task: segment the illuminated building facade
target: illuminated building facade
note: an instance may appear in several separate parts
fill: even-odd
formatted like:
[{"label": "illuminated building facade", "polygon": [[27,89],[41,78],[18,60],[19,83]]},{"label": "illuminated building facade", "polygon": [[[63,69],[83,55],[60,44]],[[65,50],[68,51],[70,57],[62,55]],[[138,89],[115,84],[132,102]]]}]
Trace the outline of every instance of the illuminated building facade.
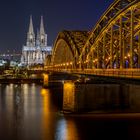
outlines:
[{"label": "illuminated building facade", "polygon": [[52,47],[51,46],[47,46],[47,34],[45,33],[43,21],[43,17],[41,16],[40,30],[37,31],[37,36],[35,36],[34,30],[33,26],[32,17],[30,17],[29,32],[28,30],[27,37],[27,41],[25,47],[24,45],[22,49],[21,64],[22,64],[26,66],[32,66],[40,64],[44,64],[45,59],[47,56],[48,54],[49,56],[52,50]]}]

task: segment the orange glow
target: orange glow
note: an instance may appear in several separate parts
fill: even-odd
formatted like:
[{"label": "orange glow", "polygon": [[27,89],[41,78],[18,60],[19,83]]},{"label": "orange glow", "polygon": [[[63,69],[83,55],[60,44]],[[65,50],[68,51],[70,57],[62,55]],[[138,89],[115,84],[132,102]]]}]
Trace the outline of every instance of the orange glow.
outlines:
[{"label": "orange glow", "polygon": [[128,57],[130,57],[130,54],[128,52]]},{"label": "orange glow", "polygon": [[44,89],[42,88],[40,92],[40,93],[42,97],[42,110],[43,108],[42,113],[43,111],[42,116],[42,121],[41,125],[43,129],[42,130],[42,135],[43,139],[50,139],[52,138],[48,138],[48,136],[46,132],[48,132],[50,128],[51,124],[52,121],[50,121],[51,119],[50,112],[49,114],[50,110],[50,93],[48,89]]},{"label": "orange glow", "polygon": [[42,101],[43,105],[43,114],[46,115],[49,111],[50,100],[49,97],[49,90],[47,89],[41,89],[41,94],[43,98],[43,103]]},{"label": "orange glow", "polygon": [[66,82],[65,81],[63,89],[64,93],[63,91],[64,94],[63,99],[63,108],[64,110],[68,110],[73,111],[74,110],[75,102],[75,86],[73,82],[68,82],[70,81]]},{"label": "orange glow", "polygon": [[74,83],[72,82],[68,82],[64,83],[64,91],[70,90],[68,91],[73,91],[74,87]]},{"label": "orange glow", "polygon": [[78,140],[78,135],[77,128],[75,122],[72,121],[74,120],[67,120],[67,128],[66,139],[69,140]]},{"label": "orange glow", "polygon": [[44,74],[44,85],[48,85],[49,79],[49,75],[48,74]]},{"label": "orange glow", "polygon": [[124,58],[127,59],[126,55]]},{"label": "orange glow", "polygon": [[41,89],[41,95],[44,96],[49,92],[45,89]]}]

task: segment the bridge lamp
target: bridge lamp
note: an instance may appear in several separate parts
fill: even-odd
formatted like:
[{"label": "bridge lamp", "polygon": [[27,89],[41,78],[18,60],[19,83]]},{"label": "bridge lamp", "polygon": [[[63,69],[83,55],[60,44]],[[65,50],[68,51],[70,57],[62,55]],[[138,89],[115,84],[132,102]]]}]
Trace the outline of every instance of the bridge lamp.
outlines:
[{"label": "bridge lamp", "polygon": [[48,93],[46,89],[42,89],[41,91],[41,95],[44,96]]},{"label": "bridge lamp", "polygon": [[127,56],[123,57],[126,59],[127,59]]},{"label": "bridge lamp", "polygon": [[133,51],[137,53],[138,50],[137,49],[133,49],[135,50]]},{"label": "bridge lamp", "polygon": [[130,58],[130,55],[129,52],[127,56]]}]

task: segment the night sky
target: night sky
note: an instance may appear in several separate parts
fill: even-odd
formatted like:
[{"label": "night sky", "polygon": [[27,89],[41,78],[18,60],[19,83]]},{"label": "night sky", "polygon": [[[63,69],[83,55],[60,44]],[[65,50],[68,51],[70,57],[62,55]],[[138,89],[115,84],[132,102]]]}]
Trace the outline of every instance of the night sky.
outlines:
[{"label": "night sky", "polygon": [[63,30],[91,30],[99,19],[100,17],[103,13],[114,0],[1,0],[0,9],[0,53],[4,53],[8,51],[8,49],[11,53],[14,49],[17,52],[21,52],[22,47],[26,42],[26,37],[28,29],[29,23],[29,18],[31,14],[33,18],[33,22],[35,33],[40,24],[40,16],[43,15],[44,19],[44,23],[46,32],[48,35],[48,45],[52,45],[57,36],[58,33]]}]

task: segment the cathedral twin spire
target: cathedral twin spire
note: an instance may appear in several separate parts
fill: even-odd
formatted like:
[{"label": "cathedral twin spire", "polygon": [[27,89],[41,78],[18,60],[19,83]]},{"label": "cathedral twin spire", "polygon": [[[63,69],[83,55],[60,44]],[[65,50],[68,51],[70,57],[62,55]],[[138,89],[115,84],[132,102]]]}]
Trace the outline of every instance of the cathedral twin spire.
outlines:
[{"label": "cathedral twin spire", "polygon": [[44,26],[43,21],[43,16],[41,16],[41,20],[40,27],[40,34],[45,34]]},{"label": "cathedral twin spire", "polygon": [[39,45],[44,47],[47,46],[47,35],[45,33],[43,20],[43,16],[41,16],[40,29],[40,31],[37,31],[37,35],[36,42],[35,41],[35,35],[33,25],[32,16],[30,16],[29,30],[27,36],[27,46],[35,47],[36,44],[38,46]]},{"label": "cathedral twin spire", "polygon": [[34,34],[33,24],[32,20],[32,16],[30,16],[30,21],[29,28],[29,32],[27,33]]}]

